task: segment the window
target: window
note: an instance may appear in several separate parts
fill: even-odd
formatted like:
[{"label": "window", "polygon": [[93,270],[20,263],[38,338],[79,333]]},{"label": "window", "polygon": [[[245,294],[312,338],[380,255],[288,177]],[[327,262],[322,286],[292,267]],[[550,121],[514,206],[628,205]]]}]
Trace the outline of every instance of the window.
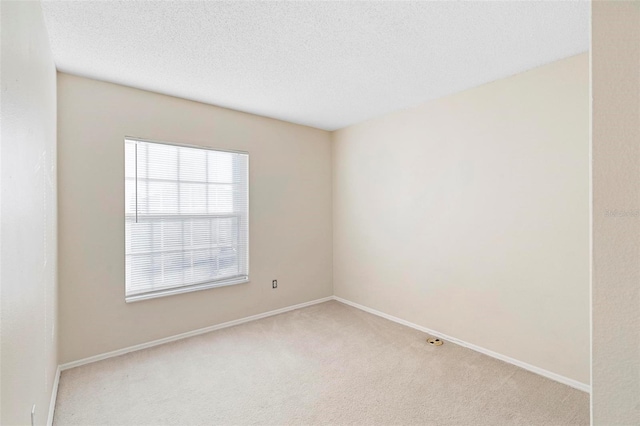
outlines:
[{"label": "window", "polygon": [[248,154],[158,143],[125,138],[125,227],[126,301],[128,302],[207,288],[248,282]]}]

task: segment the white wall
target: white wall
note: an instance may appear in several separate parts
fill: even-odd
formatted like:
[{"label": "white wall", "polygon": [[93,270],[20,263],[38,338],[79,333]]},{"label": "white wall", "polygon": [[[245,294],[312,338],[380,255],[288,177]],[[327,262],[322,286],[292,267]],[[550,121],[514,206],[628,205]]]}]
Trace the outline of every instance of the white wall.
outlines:
[{"label": "white wall", "polygon": [[594,425],[640,425],[640,2],[593,2],[592,18],[593,114],[593,311],[593,371],[592,416]]},{"label": "white wall", "polygon": [[[63,363],[200,328],[332,295],[331,194],[331,144],[328,132],[153,93],[58,73],[58,107],[60,250],[59,276],[60,332],[60,359]],[[250,283],[201,291],[126,304],[124,293],[124,153],[123,142],[125,135],[148,139],[248,151],[250,156]],[[278,279],[279,289],[271,289],[271,279]]]},{"label": "white wall", "polygon": [[36,405],[35,424],[41,425],[47,422],[50,398],[57,365],[56,292],[57,233],[56,225],[56,73],[39,2],[3,2],[1,6],[1,118],[1,225],[0,229],[1,289],[1,412],[0,421],[1,425],[30,424],[32,404]]},{"label": "white wall", "polygon": [[590,380],[589,323],[589,66],[586,53],[413,108],[398,112],[333,133],[334,292],[338,296],[587,384]]}]

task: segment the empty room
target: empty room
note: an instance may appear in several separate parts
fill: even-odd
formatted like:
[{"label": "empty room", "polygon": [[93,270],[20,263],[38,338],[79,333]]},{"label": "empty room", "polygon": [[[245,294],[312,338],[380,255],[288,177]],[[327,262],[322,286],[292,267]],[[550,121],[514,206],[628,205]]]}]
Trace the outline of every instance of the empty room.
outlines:
[{"label": "empty room", "polygon": [[1,1],[0,291],[0,425],[640,425],[640,2],[634,1]]}]

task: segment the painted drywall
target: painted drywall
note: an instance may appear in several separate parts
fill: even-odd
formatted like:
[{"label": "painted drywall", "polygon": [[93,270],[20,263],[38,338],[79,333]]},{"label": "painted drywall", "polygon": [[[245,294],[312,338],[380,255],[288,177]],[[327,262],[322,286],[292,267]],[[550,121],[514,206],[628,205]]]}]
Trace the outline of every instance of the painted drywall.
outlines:
[{"label": "painted drywall", "polygon": [[34,424],[46,425],[52,389],[57,367],[56,288],[57,219],[56,196],[56,73],[39,2],[3,2],[1,6],[1,179],[0,237],[1,345],[1,406],[0,425],[30,425],[32,405],[36,404]]},{"label": "painted drywall", "polygon": [[592,148],[593,210],[592,226],[593,244],[592,318],[593,324],[592,417],[594,425],[640,425],[640,2],[625,2],[595,1],[592,6],[592,38],[593,144]]},{"label": "painted drywall", "polygon": [[[244,317],[332,295],[331,141],[329,132],[122,86],[59,73],[58,84],[59,255],[60,361],[64,363]],[[124,136],[250,152],[250,283],[188,293],[127,304],[124,293]],[[271,279],[278,279],[278,289],[271,289]]]},{"label": "painted drywall", "polygon": [[588,385],[590,380],[589,281],[589,63],[585,53],[445,98],[338,131],[333,134],[334,293],[338,296]]}]

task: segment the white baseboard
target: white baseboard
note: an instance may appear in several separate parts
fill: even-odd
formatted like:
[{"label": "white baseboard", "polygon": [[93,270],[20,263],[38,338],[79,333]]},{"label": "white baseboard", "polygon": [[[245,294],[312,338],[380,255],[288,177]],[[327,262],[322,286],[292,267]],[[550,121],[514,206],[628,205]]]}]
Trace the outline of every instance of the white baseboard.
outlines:
[{"label": "white baseboard", "polygon": [[57,366],[56,372],[52,388],[52,392],[51,395],[47,421],[47,426],[53,426],[53,421],[57,396],[58,389],[61,370],[60,366]]},{"label": "white baseboard", "polygon": [[62,371],[113,357],[179,340],[198,335],[221,329],[276,315],[290,311],[333,300],[333,296],[323,298],[314,300],[259,314],[215,325],[191,331],[168,337],[136,345],[101,354],[63,364],[58,368]]},{"label": "white baseboard", "polygon": [[478,346],[430,329],[373,309],[333,295],[333,299],[340,302],[372,314],[423,332],[450,342],[514,365],[542,376],[585,392],[591,393],[591,386],[587,384],[580,382],[532,365]]}]

